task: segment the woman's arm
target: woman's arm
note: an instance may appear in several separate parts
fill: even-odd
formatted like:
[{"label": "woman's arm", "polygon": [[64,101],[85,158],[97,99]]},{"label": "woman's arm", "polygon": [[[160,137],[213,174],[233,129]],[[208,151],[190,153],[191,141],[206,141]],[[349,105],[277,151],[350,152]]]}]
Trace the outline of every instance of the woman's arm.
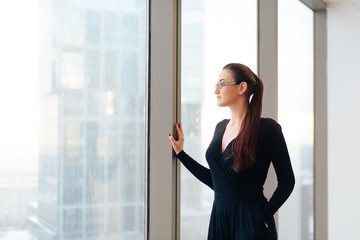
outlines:
[{"label": "woman's arm", "polygon": [[294,187],[295,183],[295,179],[288,151],[284,137],[280,125],[273,120],[271,120],[266,130],[266,150],[269,155],[269,157],[273,164],[277,177],[278,185],[275,191],[269,201],[262,210],[262,214],[263,220],[267,223],[275,213],[282,205],[287,199],[290,195]]},{"label": "woman's arm", "polygon": [[186,168],[199,180],[208,186],[212,189],[213,189],[213,184],[211,174],[209,169],[203,166],[197,162],[188,155],[182,150],[179,154],[176,155]]},{"label": "woman's arm", "polygon": [[184,136],[181,122],[180,124],[175,124],[175,126],[178,136],[178,140],[175,140],[174,138],[170,133],[168,137],[176,154],[176,155],[188,170],[197,178],[202,182],[209,186],[209,187],[213,189],[213,185],[210,170],[197,162],[188,155],[183,151],[184,140]]}]

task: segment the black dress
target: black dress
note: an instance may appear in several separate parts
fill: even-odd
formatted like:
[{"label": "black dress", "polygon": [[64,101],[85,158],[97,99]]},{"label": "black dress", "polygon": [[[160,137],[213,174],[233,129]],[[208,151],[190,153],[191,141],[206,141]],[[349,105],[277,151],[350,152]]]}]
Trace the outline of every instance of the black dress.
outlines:
[{"label": "black dress", "polygon": [[[260,125],[256,154],[256,161],[250,170],[237,173],[231,167],[233,163],[233,157],[227,158],[231,153],[232,140],[228,145],[222,154],[221,148],[223,135],[229,120],[224,120],[218,123],[215,130],[214,136],[206,152],[206,158],[210,169],[201,165],[194,160],[182,150],[177,156],[184,165],[194,176],[214,190],[214,199],[209,226],[208,235],[208,240],[247,240],[264,239],[273,240],[277,239],[276,227],[273,217],[274,214],[286,200],[292,192],[295,182],[294,176],[286,144],[279,124],[272,119],[262,118]],[[270,162],[272,162],[277,176],[278,186],[268,202],[263,193],[263,187],[267,174]],[[266,228],[264,222],[268,223],[268,228]]]}]

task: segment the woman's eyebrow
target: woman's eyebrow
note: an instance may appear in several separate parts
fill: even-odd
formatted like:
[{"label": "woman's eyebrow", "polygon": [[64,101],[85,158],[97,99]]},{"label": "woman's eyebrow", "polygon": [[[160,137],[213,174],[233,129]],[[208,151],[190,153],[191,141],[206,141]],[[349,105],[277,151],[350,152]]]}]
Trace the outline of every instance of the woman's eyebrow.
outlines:
[{"label": "woman's eyebrow", "polygon": [[220,79],[219,82],[221,81],[225,81],[225,79]]}]

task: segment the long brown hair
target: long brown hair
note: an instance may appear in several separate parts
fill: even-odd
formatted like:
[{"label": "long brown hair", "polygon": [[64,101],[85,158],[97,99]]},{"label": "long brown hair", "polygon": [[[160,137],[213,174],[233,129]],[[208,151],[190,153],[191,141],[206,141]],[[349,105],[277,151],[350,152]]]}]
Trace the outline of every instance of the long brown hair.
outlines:
[{"label": "long brown hair", "polygon": [[260,123],[262,108],[263,86],[262,80],[245,65],[237,63],[231,63],[224,66],[223,69],[229,70],[237,83],[246,82],[247,84],[247,89],[245,93],[249,103],[245,117],[243,121],[239,132],[232,145],[232,154],[228,157],[234,156],[234,161],[232,167],[236,172],[239,172],[247,170],[251,168],[256,159],[256,148]]}]

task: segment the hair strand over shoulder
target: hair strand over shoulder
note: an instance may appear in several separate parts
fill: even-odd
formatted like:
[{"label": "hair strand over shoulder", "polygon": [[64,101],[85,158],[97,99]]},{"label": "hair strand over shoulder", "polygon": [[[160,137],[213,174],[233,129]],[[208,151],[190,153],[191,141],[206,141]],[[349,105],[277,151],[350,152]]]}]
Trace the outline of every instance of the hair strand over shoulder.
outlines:
[{"label": "hair strand over shoulder", "polygon": [[223,67],[223,68],[231,71],[237,83],[246,82],[248,87],[245,95],[248,97],[249,103],[245,117],[243,121],[238,135],[234,140],[232,147],[232,153],[229,157],[234,156],[234,161],[232,168],[237,172],[244,171],[250,169],[256,160],[256,148],[258,137],[262,109],[263,87],[263,81],[245,65],[237,63],[230,63]]}]

